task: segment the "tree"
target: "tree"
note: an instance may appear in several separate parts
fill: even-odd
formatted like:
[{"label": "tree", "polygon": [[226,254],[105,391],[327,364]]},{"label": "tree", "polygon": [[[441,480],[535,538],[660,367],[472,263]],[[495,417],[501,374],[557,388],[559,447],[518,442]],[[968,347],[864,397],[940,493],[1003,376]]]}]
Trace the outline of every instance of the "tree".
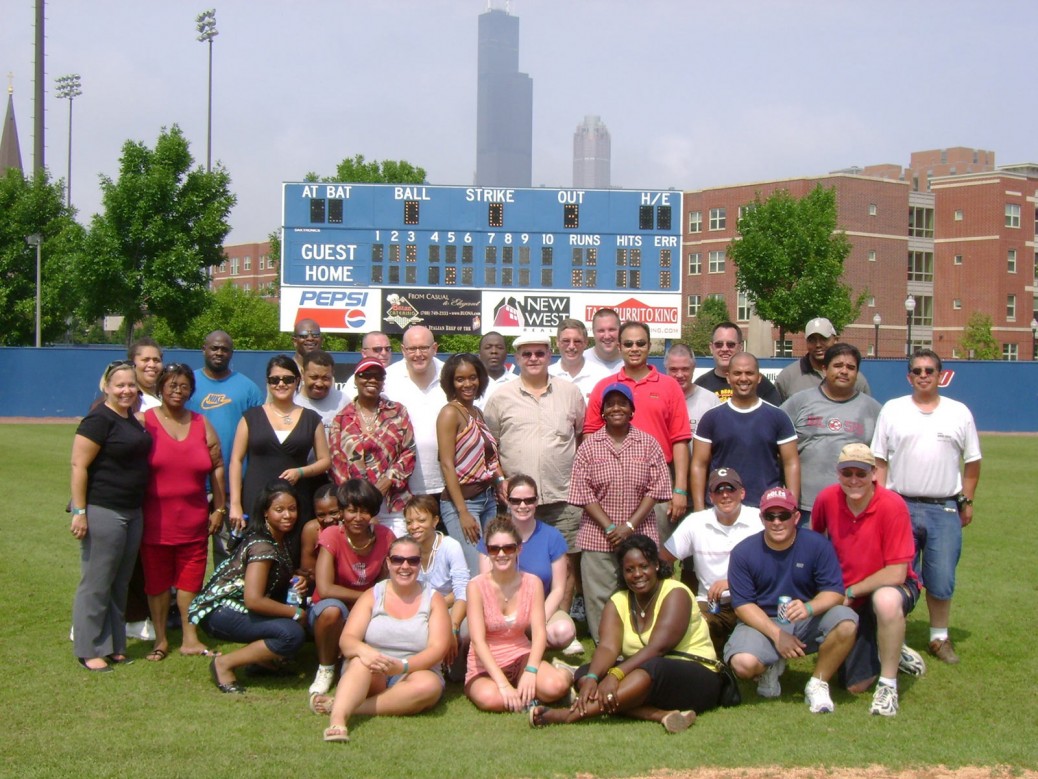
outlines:
[{"label": "tree", "polygon": [[294,350],[290,335],[281,332],[279,325],[279,312],[277,304],[252,291],[243,290],[231,284],[223,284],[208,297],[204,310],[192,319],[181,329],[175,329],[167,319],[159,318],[153,319],[151,335],[160,343],[167,345],[176,344],[184,348],[201,348],[207,334],[217,329],[226,331],[232,335],[236,349],[249,350]]},{"label": "tree", "polygon": [[708,297],[701,305],[695,318],[683,327],[682,340],[697,355],[708,355],[713,331],[716,325],[722,322],[731,320],[727,305],[723,298]]},{"label": "tree", "polygon": [[41,254],[41,329],[43,342],[53,341],[67,332],[66,320],[75,309],[77,294],[70,277],[71,258],[80,251],[86,231],[74,221],[74,210],[66,206],[61,182],[51,182],[45,171],[31,179],[25,179],[18,170],[11,168],[0,179],[0,268],[0,345],[32,345],[35,341],[36,270],[36,249],[25,241],[28,236],[38,234],[42,237]]},{"label": "tree", "polygon": [[992,333],[993,322],[990,315],[975,310],[970,316],[964,329],[960,345],[961,351],[971,359],[984,360],[995,360],[1001,358],[1001,352],[998,343]]},{"label": "tree", "polygon": [[101,176],[104,211],[93,219],[85,251],[76,268],[77,285],[83,297],[82,312],[91,319],[107,314],[121,314],[125,319],[127,342],[133,339],[134,326],[149,312],[165,319],[176,332],[183,329],[192,318],[203,310],[209,295],[206,269],[223,261],[223,241],[229,231],[227,217],[237,198],[229,191],[229,173],[220,165],[210,172],[194,168],[188,142],[175,124],[170,130],[163,129],[153,150],[141,142],[127,141],[123,147],[118,181]]},{"label": "tree", "polygon": [[852,289],[841,281],[845,261],[852,247],[844,232],[837,231],[835,190],[819,186],[799,201],[786,190],[777,191],[764,201],[759,193],[738,223],[740,237],[729,245],[727,253],[736,265],[737,286],[751,297],[759,316],[774,323],[779,329],[779,342],[783,341],[786,333],[801,332],[811,318],[822,316],[827,317],[838,331],[857,318],[866,297],[864,292],[852,301]]}]

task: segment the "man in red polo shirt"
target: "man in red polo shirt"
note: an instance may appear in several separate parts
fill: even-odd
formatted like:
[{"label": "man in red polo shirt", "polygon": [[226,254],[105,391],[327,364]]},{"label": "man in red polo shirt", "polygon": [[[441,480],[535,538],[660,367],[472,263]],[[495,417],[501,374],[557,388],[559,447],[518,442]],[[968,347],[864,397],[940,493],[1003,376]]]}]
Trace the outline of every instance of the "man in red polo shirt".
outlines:
[{"label": "man in red polo shirt", "polygon": [[851,443],[841,448],[836,467],[839,483],[823,488],[815,501],[811,517],[812,530],[827,534],[835,549],[846,586],[845,603],[860,614],[857,639],[842,668],[846,688],[853,693],[865,692],[878,677],[870,712],[875,715],[895,716],[899,709],[896,677],[899,667],[909,674],[920,675],[926,671],[921,655],[904,645],[906,617],[919,599],[919,582],[911,566],[915,549],[908,509],[901,496],[875,484],[876,461],[871,449],[864,443]]},{"label": "man in red polo shirt", "polygon": [[603,379],[596,385],[589,398],[583,433],[587,436],[604,426],[601,413],[603,389],[614,382],[624,384],[630,388],[634,397],[633,427],[653,436],[660,445],[671,472],[673,495],[669,504],[658,504],[657,516],[661,543],[667,540],[677,522],[686,515],[688,507],[690,424],[684,394],[679,384],[671,377],[660,373],[647,362],[651,347],[651,337],[648,325],[635,321],[627,321],[620,328],[620,349],[624,364],[618,372]]}]

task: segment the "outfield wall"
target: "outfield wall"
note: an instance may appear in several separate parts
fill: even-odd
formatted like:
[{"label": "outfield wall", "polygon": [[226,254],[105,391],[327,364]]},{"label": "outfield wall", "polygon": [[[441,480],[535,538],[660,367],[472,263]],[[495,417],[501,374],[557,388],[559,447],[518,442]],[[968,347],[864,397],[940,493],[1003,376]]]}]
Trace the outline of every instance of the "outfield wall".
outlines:
[{"label": "outfield wall", "polygon": [[[56,347],[41,348],[0,347],[0,417],[80,417],[98,395],[97,387],[100,376],[108,362],[125,357],[125,351],[116,347]],[[987,432],[1038,432],[1038,362],[966,361],[949,361],[944,364],[946,385],[941,393],[966,403],[973,412],[979,430]],[[862,369],[870,383],[873,395],[881,402],[908,392],[905,360],[869,360],[863,362]],[[249,376],[262,387],[266,362],[275,352],[237,351],[231,367]],[[167,349],[164,353],[165,362],[183,362],[195,367],[202,366],[201,352],[197,350]],[[343,364],[337,367],[337,379],[344,381],[360,357],[355,352],[334,355]],[[780,359],[763,359],[760,364],[766,375],[773,376],[791,361]],[[710,368],[712,360],[701,358],[697,361],[697,373]],[[662,361],[654,357],[653,362],[659,367]]]}]

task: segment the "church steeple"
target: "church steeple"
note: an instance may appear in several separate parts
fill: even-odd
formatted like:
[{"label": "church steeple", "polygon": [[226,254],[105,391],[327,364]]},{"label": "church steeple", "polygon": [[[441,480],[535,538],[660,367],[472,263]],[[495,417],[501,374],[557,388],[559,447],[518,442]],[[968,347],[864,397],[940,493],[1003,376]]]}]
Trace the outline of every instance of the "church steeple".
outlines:
[{"label": "church steeple", "polygon": [[22,166],[13,101],[13,74],[8,73],[8,100],[6,113],[2,130],[0,134],[0,176],[5,175],[8,169],[13,168],[24,174]]}]

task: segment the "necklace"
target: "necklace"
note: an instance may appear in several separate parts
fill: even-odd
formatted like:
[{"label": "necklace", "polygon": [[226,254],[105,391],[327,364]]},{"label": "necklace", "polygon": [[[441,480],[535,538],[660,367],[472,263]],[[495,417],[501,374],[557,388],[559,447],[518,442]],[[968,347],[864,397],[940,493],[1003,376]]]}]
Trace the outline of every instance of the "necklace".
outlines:
[{"label": "necklace", "polygon": [[375,535],[373,534],[370,536],[367,542],[359,545],[354,544],[348,532],[344,529],[344,534],[348,543],[353,550],[359,553],[364,551],[371,547],[375,540]]},{"label": "necklace", "polygon": [[190,414],[187,415],[187,419],[180,418],[182,419],[175,418],[169,414],[164,404],[163,406],[160,407],[164,417],[168,420],[176,424],[182,425],[190,422]]},{"label": "necklace", "polygon": [[367,412],[360,404],[356,404],[357,413],[362,423],[362,427],[364,431],[370,433],[375,429],[378,417],[377,409],[373,412]]},{"label": "necklace", "polygon": [[292,415],[295,409],[295,405],[293,404],[292,408],[286,413],[277,408],[273,403],[269,403],[268,406],[273,414],[280,417],[283,425],[289,425],[292,421]]},{"label": "necklace", "polygon": [[635,595],[635,601],[637,605],[639,617],[643,619],[646,617],[646,614],[658,594],[660,587],[659,583],[657,583],[656,587],[646,604],[643,606],[638,600],[637,595]]}]

